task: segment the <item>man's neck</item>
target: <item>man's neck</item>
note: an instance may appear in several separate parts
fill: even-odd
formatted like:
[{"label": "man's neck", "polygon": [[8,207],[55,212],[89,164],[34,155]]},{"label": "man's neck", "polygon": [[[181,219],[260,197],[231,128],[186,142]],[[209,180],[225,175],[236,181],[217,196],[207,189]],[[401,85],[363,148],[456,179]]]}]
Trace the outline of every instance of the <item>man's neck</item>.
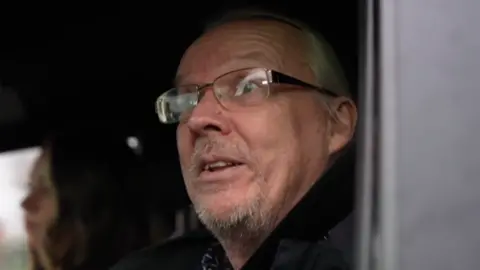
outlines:
[{"label": "man's neck", "polygon": [[270,226],[257,226],[254,231],[243,226],[239,226],[237,227],[231,227],[227,230],[211,230],[211,231],[222,247],[230,263],[234,269],[239,269],[245,265],[250,258],[255,253],[262,243],[267,237],[271,231]]},{"label": "man's neck", "polygon": [[263,241],[267,237],[247,237],[243,236],[234,238],[224,239],[219,240],[226,254],[226,255],[234,269],[241,269],[257,250]]}]

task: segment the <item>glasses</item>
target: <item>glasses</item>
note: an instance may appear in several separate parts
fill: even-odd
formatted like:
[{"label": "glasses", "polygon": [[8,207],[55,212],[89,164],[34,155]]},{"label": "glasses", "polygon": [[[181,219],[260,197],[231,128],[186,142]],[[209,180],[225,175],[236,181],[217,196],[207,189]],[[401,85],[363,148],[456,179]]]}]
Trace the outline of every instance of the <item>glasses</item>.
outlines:
[{"label": "glasses", "polygon": [[183,85],[171,89],[159,96],[156,102],[156,111],[160,121],[165,124],[177,123],[186,117],[201,100],[207,89],[212,88],[214,95],[220,104],[227,110],[236,110],[261,104],[264,100],[268,98],[272,90],[272,85],[280,84],[297,86],[318,91],[323,94],[331,96],[338,96],[333,92],[324,88],[315,86],[292,77],[273,70],[262,68],[247,68],[226,73],[215,79],[212,83],[201,85]]}]

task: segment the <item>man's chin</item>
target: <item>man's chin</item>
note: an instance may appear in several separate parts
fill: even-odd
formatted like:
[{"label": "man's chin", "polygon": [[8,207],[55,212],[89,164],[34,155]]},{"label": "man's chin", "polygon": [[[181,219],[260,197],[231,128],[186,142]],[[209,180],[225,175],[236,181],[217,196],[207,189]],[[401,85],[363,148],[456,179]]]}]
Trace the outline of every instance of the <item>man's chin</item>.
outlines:
[{"label": "man's chin", "polygon": [[228,216],[230,212],[234,211],[234,210],[239,208],[243,208],[243,205],[248,204],[248,199],[244,195],[233,192],[229,191],[218,191],[213,194],[200,194],[196,196],[192,200],[196,209],[206,212],[211,213],[212,216],[217,216],[219,217],[224,216]]},{"label": "man's chin", "polygon": [[233,204],[232,201],[224,202],[215,201],[218,203],[211,202],[209,203],[197,204],[195,209],[201,222],[209,229],[232,229],[239,226],[243,226],[252,223],[256,223],[257,218],[255,214],[256,212],[257,214],[260,206],[258,203],[249,202],[248,204],[243,203]]},{"label": "man's chin", "polygon": [[211,220],[214,221],[223,222],[227,222],[232,219],[233,215],[234,217],[236,211],[237,213],[240,207],[238,207],[227,205],[220,203],[215,204],[210,204],[208,205],[202,204],[195,208],[199,217],[203,221]]},{"label": "man's chin", "polygon": [[262,201],[262,196],[259,196],[258,191],[254,189],[249,189],[235,190],[230,189],[219,191],[213,194],[205,194],[197,193],[195,197],[192,197],[192,201],[199,218],[207,227],[234,227],[243,223],[251,223],[259,218],[257,216],[261,207]]}]

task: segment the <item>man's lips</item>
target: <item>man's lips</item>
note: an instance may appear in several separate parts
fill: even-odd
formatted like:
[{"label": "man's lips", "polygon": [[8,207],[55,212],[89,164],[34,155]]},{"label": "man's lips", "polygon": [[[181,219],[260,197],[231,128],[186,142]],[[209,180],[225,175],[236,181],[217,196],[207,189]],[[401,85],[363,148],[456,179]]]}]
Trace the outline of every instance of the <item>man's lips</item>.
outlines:
[{"label": "man's lips", "polygon": [[239,159],[226,156],[211,154],[207,155],[204,155],[200,157],[199,162],[197,165],[199,172],[208,171],[214,171],[222,169],[229,167],[237,166],[243,164],[243,162]]},{"label": "man's lips", "polygon": [[222,170],[227,168],[237,166],[242,164],[240,162],[224,160],[220,160],[218,161],[217,161],[205,163],[204,164],[201,168],[202,168],[202,171],[208,171],[213,172],[218,170]]},{"label": "man's lips", "polygon": [[208,182],[231,181],[235,179],[238,179],[241,174],[245,172],[246,168],[246,164],[234,164],[221,167],[216,167],[215,169],[203,170],[200,173],[198,179],[201,182]]},{"label": "man's lips", "polygon": [[199,180],[204,181],[216,181],[225,180],[234,176],[239,170],[245,168],[245,164],[238,159],[236,159],[229,157],[214,155],[207,156],[202,156],[200,160],[198,168]]}]

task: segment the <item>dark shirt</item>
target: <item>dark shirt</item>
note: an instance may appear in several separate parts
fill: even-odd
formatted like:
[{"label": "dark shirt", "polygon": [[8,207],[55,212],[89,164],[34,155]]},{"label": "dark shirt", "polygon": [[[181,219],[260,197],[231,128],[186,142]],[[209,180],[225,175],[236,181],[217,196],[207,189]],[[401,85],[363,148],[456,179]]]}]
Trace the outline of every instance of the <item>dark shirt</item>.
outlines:
[{"label": "dark shirt", "polygon": [[[115,266],[112,270],[217,270],[228,270],[233,269],[226,257],[221,246],[213,242],[215,240],[210,236],[202,235],[195,233],[194,234],[171,240],[163,244],[140,251],[133,254]],[[265,260],[251,260],[241,269],[264,270],[348,270],[350,268],[342,253],[328,242],[324,240],[319,242],[309,242],[291,239],[284,239],[277,245],[276,250],[273,250],[274,257],[271,262],[267,256],[261,257]]]},{"label": "dark shirt", "polygon": [[203,256],[201,262],[201,270],[234,270],[224,251],[221,245],[217,242],[214,242],[207,250]]},{"label": "dark shirt", "polygon": [[[225,252],[222,247],[219,243],[215,241],[206,251],[202,258],[200,265],[201,265],[201,270],[233,270],[233,267],[230,262]],[[324,237],[324,240],[328,240],[327,237]]]}]

